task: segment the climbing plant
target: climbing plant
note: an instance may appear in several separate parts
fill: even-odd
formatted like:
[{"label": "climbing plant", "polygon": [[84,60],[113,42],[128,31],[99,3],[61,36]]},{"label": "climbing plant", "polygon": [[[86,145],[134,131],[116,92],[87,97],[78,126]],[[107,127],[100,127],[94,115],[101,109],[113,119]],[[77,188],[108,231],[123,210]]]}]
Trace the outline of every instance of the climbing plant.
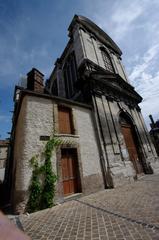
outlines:
[{"label": "climbing plant", "polygon": [[41,204],[41,209],[48,208],[54,205],[54,201],[53,203],[55,192],[55,185],[57,178],[57,176],[52,169],[51,158],[53,151],[58,147],[62,142],[63,141],[56,137],[55,139],[55,137],[48,141],[45,147],[45,151],[44,153],[45,157],[44,176],[45,177],[44,186],[42,191]]},{"label": "climbing plant", "polygon": [[30,162],[33,169],[31,183],[29,189],[29,198],[27,206],[27,211],[29,212],[33,212],[46,208],[52,207],[54,204],[55,188],[55,184],[57,180],[57,176],[53,170],[52,168],[51,159],[53,152],[63,141],[57,137],[53,137],[46,143],[44,152],[42,153],[44,156],[45,160],[43,165],[39,166],[38,161],[38,155],[32,157]]},{"label": "climbing plant", "polygon": [[32,157],[30,162],[33,168],[31,183],[30,187],[29,188],[30,195],[29,198],[28,202],[27,207],[28,212],[33,212],[37,211],[39,207],[38,207],[40,202],[41,190],[41,185],[39,179],[39,167],[37,159],[37,156],[34,156]]}]

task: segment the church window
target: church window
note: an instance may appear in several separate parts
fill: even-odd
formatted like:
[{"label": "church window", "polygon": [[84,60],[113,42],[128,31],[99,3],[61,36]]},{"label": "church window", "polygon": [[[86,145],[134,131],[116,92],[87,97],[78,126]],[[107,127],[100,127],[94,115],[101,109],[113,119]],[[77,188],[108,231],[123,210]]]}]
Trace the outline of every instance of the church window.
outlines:
[{"label": "church window", "polygon": [[105,50],[101,49],[103,50],[101,50],[104,63],[105,69],[110,72],[114,72],[113,66],[111,62],[111,60],[108,54]]},{"label": "church window", "polygon": [[75,84],[77,80],[77,69],[76,65],[75,54],[73,53],[71,53],[67,59],[63,69],[64,80],[65,84],[66,97],[71,98],[73,95],[75,91]]},{"label": "church window", "polygon": [[64,134],[73,134],[74,132],[73,125],[72,112],[70,108],[63,106],[59,106],[58,108],[58,112],[59,128],[59,133]]},{"label": "church window", "polygon": [[58,92],[57,79],[55,79],[52,86],[52,94],[58,96]]}]

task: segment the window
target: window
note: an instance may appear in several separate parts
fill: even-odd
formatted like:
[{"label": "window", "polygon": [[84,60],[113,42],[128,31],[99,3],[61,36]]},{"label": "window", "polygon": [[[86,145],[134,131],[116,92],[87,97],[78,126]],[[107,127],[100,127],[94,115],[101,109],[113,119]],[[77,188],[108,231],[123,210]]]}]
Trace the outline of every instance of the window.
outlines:
[{"label": "window", "polygon": [[77,80],[77,70],[75,57],[74,53],[71,53],[67,59],[63,69],[64,80],[65,84],[66,97],[70,98],[71,97],[72,97],[75,91],[75,84]]},{"label": "window", "polygon": [[52,94],[58,96],[58,92],[57,79],[55,79],[53,83],[52,90]]},{"label": "window", "polygon": [[59,133],[64,134],[74,134],[73,123],[72,117],[72,113],[71,109],[64,106],[59,106],[58,108],[58,112],[59,128]]},{"label": "window", "polygon": [[110,72],[114,72],[113,66],[112,65],[111,60],[108,54],[105,50],[101,49],[103,50],[101,50],[104,63],[106,70]]}]

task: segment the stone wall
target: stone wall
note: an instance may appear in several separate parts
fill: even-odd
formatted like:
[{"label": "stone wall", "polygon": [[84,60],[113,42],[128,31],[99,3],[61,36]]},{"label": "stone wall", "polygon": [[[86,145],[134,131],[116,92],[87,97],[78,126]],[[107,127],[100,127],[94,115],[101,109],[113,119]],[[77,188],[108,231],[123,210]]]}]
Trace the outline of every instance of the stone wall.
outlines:
[{"label": "stone wall", "polygon": [[[44,159],[40,156],[44,149],[45,141],[40,141],[40,136],[50,136],[54,133],[60,138],[67,142],[67,147],[73,148],[71,147],[77,148],[82,193],[94,192],[104,188],[103,180],[101,172],[99,151],[98,148],[92,115],[92,111],[90,109],[69,104],[64,104],[72,109],[73,118],[75,130],[75,135],[58,134],[58,114],[57,110],[58,102],[53,100],[40,97],[26,95],[23,99],[17,123],[14,150],[14,169],[13,167],[15,185],[13,191],[14,192],[13,199],[15,210],[18,212],[24,211],[28,196],[28,190],[32,174],[32,170],[30,164],[30,159],[38,153],[42,163]],[[59,178],[57,185],[57,189],[56,198],[58,202],[63,196],[62,183],[62,179],[60,167],[60,154],[58,155],[54,154],[52,158],[53,168],[57,173]]]},{"label": "stone wall", "polygon": [[85,193],[92,192],[102,189],[104,186],[102,175],[102,172],[100,163],[100,159],[99,150],[97,142],[97,136],[95,130],[95,126],[93,114],[91,110],[80,108],[76,108],[75,110],[75,114],[77,126],[77,130],[80,137],[79,139],[81,158],[82,165],[83,171],[83,189]]},{"label": "stone wall", "polygon": [[[77,148],[79,170],[81,185],[81,192],[85,194],[103,189],[104,189],[104,186],[100,161],[100,156],[97,142],[97,138],[93,119],[92,110],[74,105],[63,103],[61,104],[67,107],[71,107],[72,111],[73,122],[75,133],[74,135],[64,134],[58,134],[58,115],[57,108],[58,104],[56,103],[54,106],[55,128],[56,135],[64,141],[62,142],[67,142],[67,144],[62,146],[62,148]],[[57,194],[56,197],[60,202],[64,200],[62,181],[61,164],[61,155],[60,150],[57,155],[57,169],[59,180],[57,187],[58,196]]]},{"label": "stone wall", "polygon": [[[17,123],[14,150],[13,182],[15,182],[13,189],[13,200],[16,211],[20,212],[24,211],[28,196],[28,190],[32,174],[32,170],[30,164],[30,159],[38,153],[41,164],[44,160],[42,154],[46,141],[41,140],[41,136],[50,137],[53,133],[64,141],[61,148],[77,148],[78,163],[81,185],[81,192],[85,194],[103,189],[104,189],[103,168],[101,165],[101,154],[99,150],[99,145],[95,121],[93,112],[91,108],[82,106],[79,104],[71,104],[71,102],[51,99],[43,97],[25,95],[23,99]],[[109,168],[109,172],[113,180],[114,186],[123,184],[127,181],[132,181],[136,174],[132,163],[129,158],[124,139],[121,130],[119,122],[119,113],[123,111],[127,112],[132,118],[137,130],[138,135],[144,156],[146,162],[150,161],[153,166],[159,162],[156,159],[155,151],[147,133],[141,114],[139,110],[130,108],[123,102],[119,103],[108,99],[104,96],[94,98],[97,108],[98,118],[104,138],[104,146],[107,158],[104,159],[106,168]],[[58,105],[63,105],[72,109],[73,124],[75,129],[74,134],[60,134],[58,124]],[[52,157],[52,166],[58,177],[56,196],[56,201],[64,201],[62,173],[61,168],[61,151],[60,147]]]},{"label": "stone wall", "polygon": [[0,168],[5,168],[5,164],[7,156],[7,152],[8,148],[7,146],[0,146]]},{"label": "stone wall", "polygon": [[[28,194],[28,190],[32,174],[32,170],[30,165],[30,161],[32,157],[38,154],[41,156],[40,153],[44,150],[45,141],[40,141],[40,136],[50,136],[53,131],[53,105],[51,100],[29,96],[26,95],[23,99],[16,127],[16,133],[14,147],[14,169],[13,167],[15,185],[13,191],[13,200],[16,211],[21,211],[25,207],[27,200]],[[43,161],[43,159],[40,160]]]},{"label": "stone wall", "polygon": [[0,140],[0,181],[3,181],[4,179],[5,167],[7,158],[8,146],[8,141],[4,140]]}]

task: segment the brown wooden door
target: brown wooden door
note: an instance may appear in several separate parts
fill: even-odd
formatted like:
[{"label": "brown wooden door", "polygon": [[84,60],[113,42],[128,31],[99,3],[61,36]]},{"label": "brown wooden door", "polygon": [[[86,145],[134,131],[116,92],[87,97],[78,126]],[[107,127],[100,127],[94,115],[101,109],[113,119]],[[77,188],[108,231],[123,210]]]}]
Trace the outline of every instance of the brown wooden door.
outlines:
[{"label": "brown wooden door", "polygon": [[128,151],[130,158],[130,159],[133,163],[135,169],[138,174],[143,172],[143,169],[141,164],[139,160],[139,156],[137,151],[137,147],[135,143],[133,134],[133,130],[131,126],[132,125],[127,124],[121,127],[122,131],[125,141]]},{"label": "brown wooden door", "polygon": [[63,187],[64,195],[70,195],[79,192],[79,183],[78,185],[79,180],[78,173],[78,169],[77,154],[75,149],[62,149],[62,171]]}]

